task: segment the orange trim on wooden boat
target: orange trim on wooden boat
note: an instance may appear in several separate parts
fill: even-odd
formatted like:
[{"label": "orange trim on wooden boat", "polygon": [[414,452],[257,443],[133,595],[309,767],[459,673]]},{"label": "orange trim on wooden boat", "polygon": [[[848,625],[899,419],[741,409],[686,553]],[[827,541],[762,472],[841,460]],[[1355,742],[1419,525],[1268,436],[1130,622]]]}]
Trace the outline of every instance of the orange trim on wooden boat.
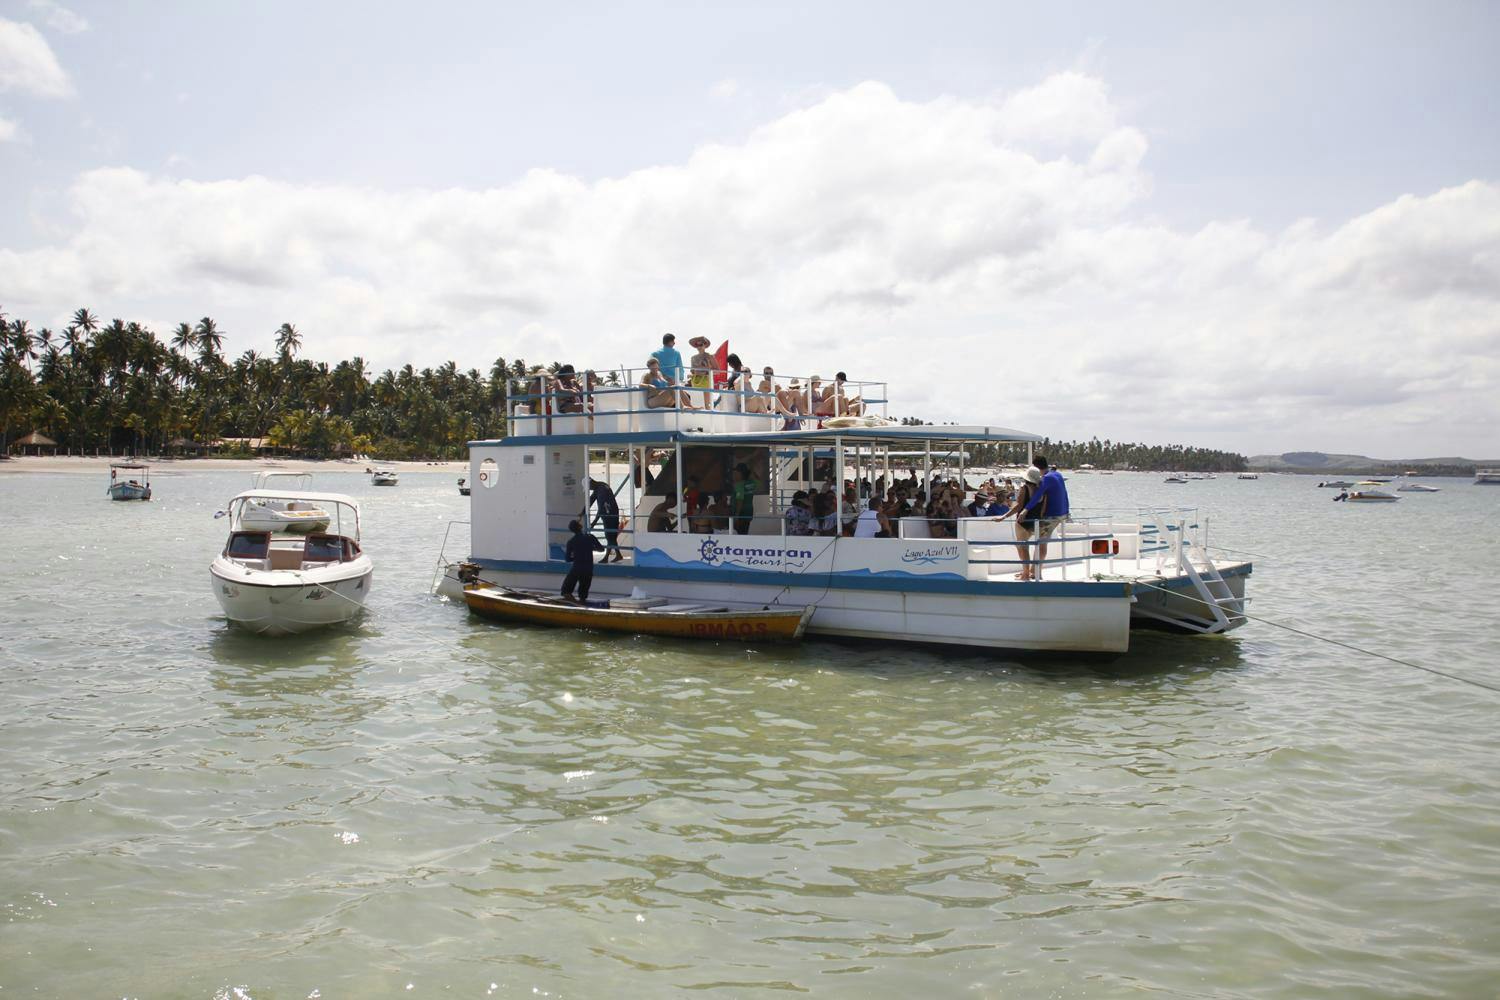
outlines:
[{"label": "orange trim on wooden boat", "polygon": [[486,586],[465,588],[465,600],[471,612],[497,620],[683,638],[751,642],[791,641],[801,638],[816,607],[764,610],[669,610],[592,607],[573,603],[556,596],[541,596]]}]

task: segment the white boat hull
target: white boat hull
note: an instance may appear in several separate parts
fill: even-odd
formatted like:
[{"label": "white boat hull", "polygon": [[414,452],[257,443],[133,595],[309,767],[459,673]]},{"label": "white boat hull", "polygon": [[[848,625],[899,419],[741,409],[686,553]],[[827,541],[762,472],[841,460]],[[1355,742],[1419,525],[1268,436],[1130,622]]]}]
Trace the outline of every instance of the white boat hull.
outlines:
[{"label": "white boat hull", "polygon": [[222,557],[215,560],[210,571],[215,596],[228,619],[237,626],[268,636],[296,634],[352,620],[362,612],[374,571],[366,557],[332,568],[297,572],[249,570]]},{"label": "white boat hull", "polygon": [[[976,595],[824,588],[789,588],[779,585],[725,584],[598,574],[589,595],[592,600],[627,596],[636,585],[654,596],[748,608],[817,606],[806,634],[878,640],[1024,650],[1120,653],[1127,651],[1133,598],[1123,593],[1118,597],[1020,596],[1000,599]],[[561,568],[556,574],[483,570],[480,580],[518,589],[557,590],[562,577]],[[455,565],[448,567],[435,592],[464,603]]]},{"label": "white boat hull", "polygon": [[290,511],[267,507],[248,506],[240,515],[240,523],[245,529],[275,532],[308,533],[326,531],[332,519],[322,510]]}]

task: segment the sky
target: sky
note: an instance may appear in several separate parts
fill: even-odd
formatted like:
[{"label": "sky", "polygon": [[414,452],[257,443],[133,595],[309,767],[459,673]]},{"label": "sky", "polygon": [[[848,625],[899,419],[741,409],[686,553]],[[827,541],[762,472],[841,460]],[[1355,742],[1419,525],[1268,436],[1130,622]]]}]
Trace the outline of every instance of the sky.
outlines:
[{"label": "sky", "polygon": [[263,2],[231,4],[0,0],[0,311],[57,331],[77,307],[167,330],[209,315],[226,331],[225,352],[269,351],[283,321],[302,331],[304,356],[332,362],[358,353],[374,368],[455,362],[486,372],[497,356],[605,369],[641,365],[664,331],[724,340],[754,368],[889,382],[892,414],[1015,427],[1055,437],[1186,443],[1256,454],[1311,449],[1389,457],[1500,456],[1500,8],[1493,3],[1041,4],[995,3],[593,4]]}]

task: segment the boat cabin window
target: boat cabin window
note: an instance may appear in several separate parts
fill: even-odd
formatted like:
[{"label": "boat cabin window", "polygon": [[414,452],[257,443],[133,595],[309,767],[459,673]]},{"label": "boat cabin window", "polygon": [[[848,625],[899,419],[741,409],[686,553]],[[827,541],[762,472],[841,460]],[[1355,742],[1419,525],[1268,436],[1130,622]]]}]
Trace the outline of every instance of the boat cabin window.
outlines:
[{"label": "boat cabin window", "polygon": [[[724,495],[733,489],[733,470],[737,464],[744,463],[750,468],[752,478],[759,484],[757,495],[769,493],[769,447],[684,446],[683,450],[683,489],[692,489],[694,478],[701,495]],[[644,496],[663,496],[676,491],[677,479],[675,452],[667,449],[661,456],[661,471],[645,485]]]},{"label": "boat cabin window", "polygon": [[303,557],[304,561],[315,562],[330,562],[343,561],[353,557],[348,553],[353,542],[341,536],[321,534],[314,534],[307,537]]},{"label": "boat cabin window", "polygon": [[263,531],[237,531],[232,533],[226,547],[226,555],[231,558],[242,559],[267,559],[270,543],[270,533]]}]

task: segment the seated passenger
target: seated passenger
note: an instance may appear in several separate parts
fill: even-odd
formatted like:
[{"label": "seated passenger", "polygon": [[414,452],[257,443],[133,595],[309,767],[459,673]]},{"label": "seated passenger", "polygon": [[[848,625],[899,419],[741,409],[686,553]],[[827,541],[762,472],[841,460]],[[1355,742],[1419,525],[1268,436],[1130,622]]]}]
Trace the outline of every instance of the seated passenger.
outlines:
[{"label": "seated passenger", "polygon": [[815,495],[813,499],[812,516],[812,526],[814,535],[830,537],[837,535],[838,531],[836,504],[833,494],[825,490]]},{"label": "seated passenger", "polygon": [[863,401],[858,396],[849,396],[846,389],[847,375],[841,371],[836,374],[835,380],[825,389],[817,406],[817,415],[824,416],[862,415],[864,411]]},{"label": "seated passenger", "polygon": [[663,497],[662,501],[649,513],[647,532],[671,532],[676,530],[676,521],[675,512],[677,500],[675,493],[669,493]]},{"label": "seated passenger", "polygon": [[854,531],[854,538],[892,538],[889,521],[885,512],[883,500],[877,496],[871,496],[866,510],[859,514]]},{"label": "seated passenger", "polygon": [[646,407],[651,408],[671,408],[679,405],[685,409],[697,409],[691,403],[686,392],[679,389],[675,380],[661,370],[659,363],[654,356],[648,362],[640,384],[646,391]]},{"label": "seated passenger", "polygon": [[763,378],[756,388],[755,392],[746,401],[746,412],[753,413],[768,413],[774,411],[776,403],[776,392],[774,384],[774,373],[772,368],[766,367],[763,372]]},{"label": "seated passenger", "polygon": [[712,531],[721,532],[728,532],[730,528],[730,511],[726,494],[721,493],[710,496],[707,512],[711,517]]},{"label": "seated passenger", "polygon": [[560,367],[556,375],[554,388],[556,408],[557,413],[581,413],[584,409],[584,396],[582,387],[578,382],[575,368],[570,363]]},{"label": "seated passenger", "polygon": [[715,499],[713,494],[703,496],[703,504],[697,512],[690,515],[688,521],[690,533],[712,534],[716,529],[715,520],[712,511]]},{"label": "seated passenger", "polygon": [[805,491],[799,490],[793,495],[792,503],[785,512],[786,526],[786,534],[790,536],[805,536],[813,534],[812,517],[808,504],[808,495]]}]

